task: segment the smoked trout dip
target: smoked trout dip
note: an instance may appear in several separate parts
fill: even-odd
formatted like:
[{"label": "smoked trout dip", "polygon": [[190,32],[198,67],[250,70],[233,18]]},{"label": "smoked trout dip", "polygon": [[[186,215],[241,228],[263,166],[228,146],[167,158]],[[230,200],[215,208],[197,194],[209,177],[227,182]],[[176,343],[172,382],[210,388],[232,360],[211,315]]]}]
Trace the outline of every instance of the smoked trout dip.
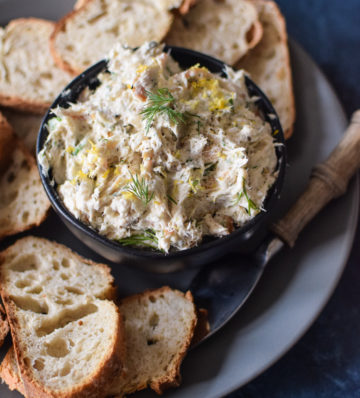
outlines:
[{"label": "smoked trout dip", "polygon": [[163,46],[150,41],[136,50],[118,45],[112,50],[108,59],[108,70],[99,75],[100,84],[95,90],[85,89],[77,101],[66,108],[53,108],[54,117],[50,119],[47,126],[49,133],[38,159],[44,174],[51,174],[64,205],[74,216],[103,235],[124,245],[147,246],[163,251],[188,249],[199,244],[205,235],[220,237],[231,233],[235,228],[243,225],[261,211],[266,194],[276,179],[277,158],[270,125],[263,120],[246,88],[244,72],[225,68],[226,79],[197,64],[183,71],[168,53],[163,52]]}]

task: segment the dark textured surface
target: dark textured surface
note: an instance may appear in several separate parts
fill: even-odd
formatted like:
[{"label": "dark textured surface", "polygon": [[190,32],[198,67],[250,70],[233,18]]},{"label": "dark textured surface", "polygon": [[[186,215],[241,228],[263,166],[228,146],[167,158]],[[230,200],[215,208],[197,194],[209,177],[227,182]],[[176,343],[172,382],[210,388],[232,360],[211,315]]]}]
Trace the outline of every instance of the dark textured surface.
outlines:
[{"label": "dark textured surface", "polygon": [[[227,397],[233,398],[360,398],[360,225],[358,227],[353,247],[343,276],[332,298],[317,321],[295,347],[275,365],[252,382]],[[289,34],[299,42],[320,66],[334,87],[349,117],[355,109],[360,108],[360,0],[279,0],[278,2],[286,18]]]}]

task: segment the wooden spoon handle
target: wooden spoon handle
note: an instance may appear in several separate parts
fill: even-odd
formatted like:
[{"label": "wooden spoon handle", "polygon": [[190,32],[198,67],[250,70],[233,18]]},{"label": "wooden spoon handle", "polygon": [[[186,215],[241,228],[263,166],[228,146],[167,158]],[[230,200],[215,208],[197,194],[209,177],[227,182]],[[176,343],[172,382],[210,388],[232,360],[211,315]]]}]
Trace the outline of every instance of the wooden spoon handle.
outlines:
[{"label": "wooden spoon handle", "polygon": [[277,234],[281,239],[291,247],[293,247],[299,234],[303,229],[318,213],[329,201],[345,193],[350,179],[360,166],[360,109],[353,114],[350,124],[341,140],[327,159],[323,162],[314,167],[308,186],[304,192],[281,220],[271,226],[271,230]]}]

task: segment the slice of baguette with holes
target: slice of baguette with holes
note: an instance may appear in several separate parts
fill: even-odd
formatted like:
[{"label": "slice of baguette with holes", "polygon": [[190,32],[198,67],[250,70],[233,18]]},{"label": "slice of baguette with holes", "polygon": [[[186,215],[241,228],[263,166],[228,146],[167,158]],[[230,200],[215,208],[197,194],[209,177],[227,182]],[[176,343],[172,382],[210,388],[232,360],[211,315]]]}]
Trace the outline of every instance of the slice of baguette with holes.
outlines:
[{"label": "slice of baguette with holes", "polygon": [[116,43],[120,43],[135,47],[152,40],[160,42],[166,35],[170,28],[174,18],[169,8],[172,8],[172,4],[168,4],[169,0],[158,1],[148,0],[81,0],[74,10],[68,14],[58,22],[50,40],[51,52],[58,66],[71,73],[78,74],[105,56]]},{"label": "slice of baguette with holes", "polygon": [[124,318],[125,332],[127,344],[128,356],[126,366],[125,376],[115,380],[108,394],[120,397],[149,387],[160,395],[166,388],[178,386],[180,382],[180,365],[191,343],[197,321],[196,312],[191,292],[184,293],[167,287],[163,287],[158,289],[131,296],[123,300],[119,305],[119,309]]},{"label": "slice of baguette with holes", "polygon": [[190,11],[186,16],[176,18],[169,33],[165,39],[167,44],[185,47],[211,55],[216,58],[220,59],[230,65],[235,63],[252,48],[259,42],[262,36],[262,27],[258,19],[258,13],[256,8],[249,0],[200,0]]},{"label": "slice of baguette with holes", "polygon": [[[3,154],[6,154],[8,164],[0,170],[0,239],[26,230],[39,225],[44,221],[50,208],[50,204],[44,191],[39,175],[36,163],[34,158],[19,139],[17,139],[11,127],[5,118],[0,114],[0,159],[3,159]],[[6,136],[8,140],[2,140]]]},{"label": "slice of baguette with holes", "polygon": [[94,263],[79,256],[65,246],[32,236],[19,240],[0,254],[0,277],[1,295],[7,314],[12,336],[15,354],[26,397],[93,398],[104,397],[110,381],[119,376],[124,362],[125,346],[122,320],[117,307],[111,300],[114,296],[113,279],[107,266]]},{"label": "slice of baguette with holes", "polygon": [[271,1],[258,0],[254,0],[254,4],[257,6],[264,31],[263,37],[259,44],[237,63],[236,68],[247,70],[253,79],[271,100],[279,116],[284,132],[286,140],[292,135],[295,118],[295,106],[292,81],[289,52],[287,42],[287,36],[285,19],[275,2]]},{"label": "slice of baguette with holes", "polygon": [[56,66],[50,53],[49,44],[49,38],[55,26],[54,22],[33,18],[14,19],[4,28],[0,28],[0,104],[9,107],[33,113],[42,114],[47,110],[55,98],[70,81],[71,76]]}]

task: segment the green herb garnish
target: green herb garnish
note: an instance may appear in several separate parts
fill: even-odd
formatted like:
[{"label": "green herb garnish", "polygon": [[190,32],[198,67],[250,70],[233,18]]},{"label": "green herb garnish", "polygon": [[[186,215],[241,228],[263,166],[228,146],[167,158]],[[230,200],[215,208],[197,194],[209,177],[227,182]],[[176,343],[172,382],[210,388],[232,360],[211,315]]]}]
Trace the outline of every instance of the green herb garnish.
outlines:
[{"label": "green herb garnish", "polygon": [[189,181],[190,187],[193,193],[196,194],[198,191],[200,187],[198,188],[196,187],[200,184],[200,180],[197,179],[193,180],[190,177]]},{"label": "green herb garnish", "polygon": [[177,205],[177,201],[169,195],[167,195],[167,197],[170,201],[176,205]]},{"label": "green herb garnish", "polygon": [[237,194],[237,198],[235,204],[239,203],[239,202],[243,196],[246,198],[248,204],[248,208],[246,210],[249,215],[251,215],[251,209],[255,210],[253,211],[258,211],[259,209],[253,201],[248,196],[245,184],[245,180],[243,177],[242,190],[243,191]]},{"label": "green herb garnish", "polygon": [[175,124],[179,124],[181,122],[185,122],[185,115],[182,113],[174,109],[174,105],[175,99],[170,92],[168,88],[160,88],[154,93],[147,91],[146,92],[148,99],[148,107],[144,109],[140,114],[143,115],[143,119],[146,120],[146,132],[147,134],[155,117],[155,116],[163,114],[167,116],[169,120]]},{"label": "green herb garnish", "polygon": [[128,184],[125,188],[124,190],[133,194],[139,199],[142,201],[145,206],[153,199],[154,193],[153,191],[150,195],[148,186],[144,178],[139,179],[138,175],[133,176],[130,172],[132,183]]},{"label": "green herb garnish", "polygon": [[187,111],[185,111],[183,115],[186,117],[195,117],[201,119],[201,116],[198,115]]},{"label": "green herb garnish", "polygon": [[146,229],[143,234],[138,234],[130,236],[130,237],[119,239],[118,242],[125,246],[136,246],[138,245],[153,248],[158,248],[158,239],[154,230],[150,229]]},{"label": "green herb garnish", "polygon": [[210,174],[210,172],[214,171],[216,168],[217,167],[217,163],[216,162],[214,163],[206,163],[205,166],[204,174],[202,175],[206,176]]},{"label": "green herb garnish", "polygon": [[204,124],[199,120],[197,120],[197,131],[199,135],[200,133],[200,127]]},{"label": "green herb garnish", "polygon": [[58,116],[51,118],[48,122],[48,128],[49,132],[50,130],[54,130],[59,122],[60,122],[63,120],[59,117]]},{"label": "green herb garnish", "polygon": [[76,156],[84,147],[86,145],[82,144],[78,144],[75,148],[73,152],[72,151],[72,155]]}]

